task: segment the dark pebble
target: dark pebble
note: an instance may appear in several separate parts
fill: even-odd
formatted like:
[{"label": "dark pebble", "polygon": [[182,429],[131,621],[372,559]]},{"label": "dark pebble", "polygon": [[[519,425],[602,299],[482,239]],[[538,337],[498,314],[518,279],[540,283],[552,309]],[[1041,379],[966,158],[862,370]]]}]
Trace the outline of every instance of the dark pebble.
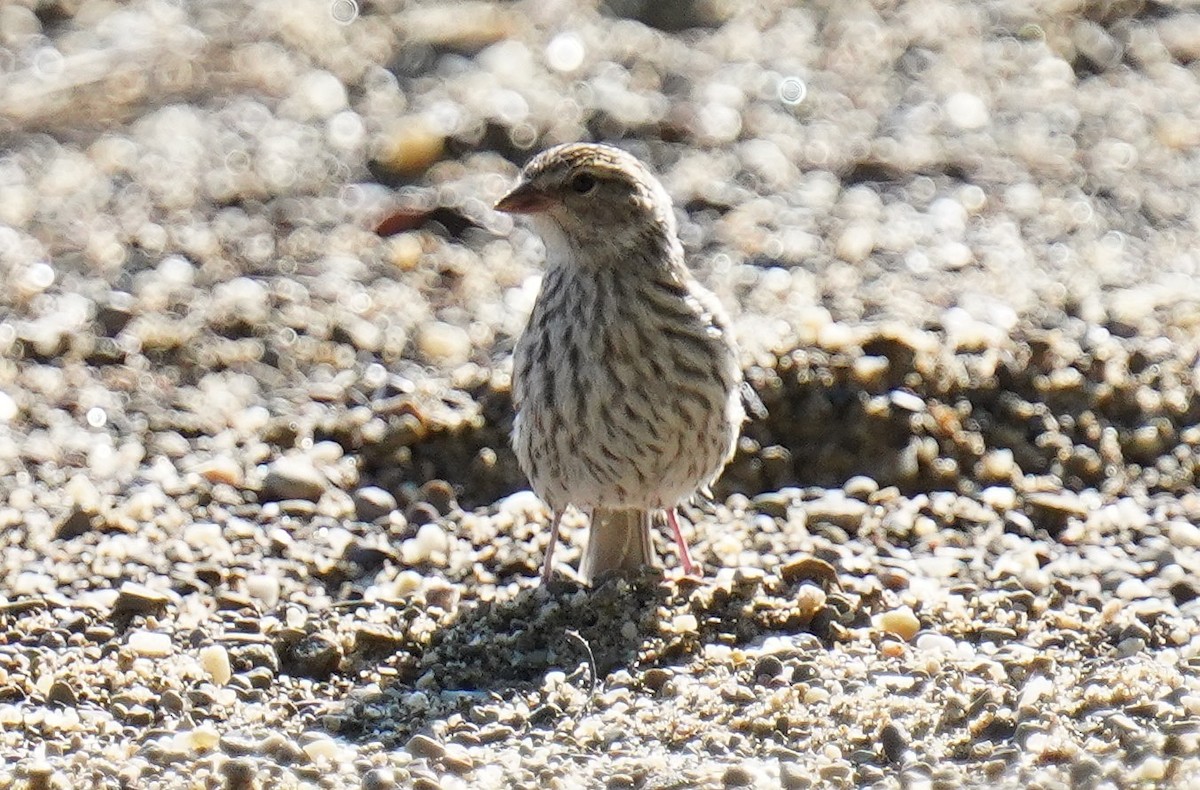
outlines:
[{"label": "dark pebble", "polygon": [[1191,579],[1183,579],[1172,584],[1169,590],[1177,605],[1181,606],[1194,600],[1200,596],[1200,583]]},{"label": "dark pebble", "polygon": [[725,787],[748,787],[753,785],[755,780],[755,774],[745,767],[740,765],[735,765],[727,768],[723,776],[722,780]]},{"label": "dark pebble", "polygon": [[754,671],[755,678],[773,678],[777,677],[783,673],[784,666],[781,660],[777,657],[773,655],[763,655],[756,663]]},{"label": "dark pebble", "polygon": [[383,567],[387,561],[399,562],[399,556],[389,548],[372,545],[356,539],[347,546],[343,557],[346,561],[354,564],[366,572],[373,572]]},{"label": "dark pebble", "polygon": [[259,643],[257,644],[233,645],[228,646],[231,661],[238,667],[244,666],[253,669],[260,669],[273,676],[279,671],[279,658],[277,653],[270,645]]},{"label": "dark pebble", "polygon": [[659,667],[653,667],[645,671],[641,677],[642,684],[647,688],[656,692],[660,691],[666,683],[673,675],[672,671]]},{"label": "dark pebble", "polygon": [[169,599],[166,595],[147,589],[138,585],[127,584],[122,587],[113,608],[113,615],[161,615],[166,609]]},{"label": "dark pebble", "polygon": [[881,730],[879,736],[880,742],[884,755],[890,763],[902,763],[910,744],[911,738],[903,728],[894,723],[888,723]]},{"label": "dark pebble", "polygon": [[342,651],[333,640],[320,634],[313,634],[302,639],[289,650],[284,661],[284,668],[288,673],[317,680],[325,680],[335,672],[342,658]]},{"label": "dark pebble", "polygon": [[66,516],[60,521],[55,531],[55,537],[59,539],[70,539],[80,537],[100,527],[104,521],[96,514],[77,506]]},{"label": "dark pebble", "polygon": [[426,502],[416,502],[406,509],[405,515],[406,519],[412,527],[417,527],[437,521],[440,515],[437,509],[432,505]]},{"label": "dark pebble", "polygon": [[255,786],[255,778],[258,773],[253,761],[247,758],[236,758],[227,761],[221,765],[220,771],[224,775],[226,782],[225,790],[249,790]]},{"label": "dark pebble", "polygon": [[96,302],[95,320],[106,337],[112,338],[119,334],[130,322],[134,314],[134,299],[132,295],[126,292],[118,291],[112,291]]},{"label": "dark pebble", "polygon": [[441,515],[446,515],[459,508],[453,487],[447,482],[443,480],[433,480],[426,483],[420,488],[419,498],[430,505]]},{"label": "dark pebble", "polygon": [[361,627],[355,634],[353,652],[394,652],[400,649],[404,643],[404,636],[382,625],[369,625]]}]

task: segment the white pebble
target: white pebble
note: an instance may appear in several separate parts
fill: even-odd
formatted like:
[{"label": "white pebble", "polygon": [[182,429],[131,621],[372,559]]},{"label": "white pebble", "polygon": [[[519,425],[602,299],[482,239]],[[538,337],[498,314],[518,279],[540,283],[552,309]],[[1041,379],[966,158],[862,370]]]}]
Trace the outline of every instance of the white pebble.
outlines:
[{"label": "white pebble", "polygon": [[418,530],[416,537],[403,542],[401,549],[402,561],[407,565],[444,562],[449,543],[445,530],[437,524],[431,523],[420,526]]},{"label": "white pebble", "polygon": [[831,351],[836,351],[844,349],[854,344],[855,336],[853,329],[845,323],[833,322],[820,327],[817,334],[817,344],[824,349]]},{"label": "white pebble", "polygon": [[896,609],[873,616],[873,625],[878,629],[897,636],[906,641],[911,641],[920,629],[920,622],[910,607],[902,606]]},{"label": "white pebble", "polygon": [[528,516],[544,514],[548,511],[538,496],[530,490],[520,490],[499,501],[496,506],[498,512],[516,515],[519,514]]},{"label": "white pebble", "polygon": [[10,421],[18,415],[18,407],[14,399],[6,393],[0,391],[0,422],[6,422]]},{"label": "white pebble", "polygon": [[443,322],[434,321],[422,326],[418,333],[417,342],[421,354],[431,362],[447,365],[457,365],[466,362],[470,357],[472,349],[470,336],[464,328]]},{"label": "white pebble", "polygon": [[873,250],[875,245],[874,234],[869,226],[860,223],[848,226],[839,236],[835,246],[835,250],[838,257],[850,263],[860,263],[866,260]]},{"label": "white pebble", "polygon": [[946,113],[952,123],[960,129],[969,130],[979,129],[989,124],[990,116],[988,109],[983,100],[977,95],[966,92],[957,92],[948,97],[945,103]]},{"label": "white pebble", "polygon": [[991,486],[982,491],[980,497],[983,503],[994,510],[1001,511],[1006,511],[1011,510],[1016,506],[1017,500],[1016,493],[1013,488],[1005,486]]},{"label": "white pebble", "polygon": [[196,549],[205,548],[224,548],[229,545],[225,540],[220,526],[214,523],[204,522],[197,522],[186,526],[183,531],[183,540],[189,546]]},{"label": "white pebble", "polygon": [[822,588],[806,582],[802,584],[796,594],[796,606],[802,612],[814,616],[825,607],[827,599],[826,593]]},{"label": "white pebble", "polygon": [[92,481],[86,476],[82,474],[75,474],[68,482],[65,489],[69,500],[78,506],[89,509],[97,509],[100,503],[100,493]]},{"label": "white pebble", "polygon": [[1146,758],[1138,768],[1134,772],[1130,779],[1137,780],[1155,782],[1163,779],[1166,774],[1166,765],[1161,758],[1155,756],[1151,756]]},{"label": "white pebble", "polygon": [[11,597],[26,596],[40,596],[51,591],[56,587],[53,577],[30,570],[22,570],[17,576],[17,580],[12,583],[12,587],[8,593]]},{"label": "white pebble", "polygon": [[681,614],[674,617],[672,623],[670,630],[673,633],[681,634],[686,633],[694,633],[698,628],[698,620],[694,615],[688,614]]},{"label": "white pebble", "polygon": [[431,554],[435,552],[445,552],[448,548],[448,537],[444,529],[436,523],[428,523],[419,528],[416,536],[416,540],[421,551]]},{"label": "white pebble", "polygon": [[325,440],[314,444],[308,454],[311,459],[315,462],[328,464],[333,463],[342,458],[344,454],[344,450],[341,445],[333,441]]},{"label": "white pebble", "polygon": [[213,725],[205,723],[194,729],[176,734],[176,744],[178,748],[186,753],[197,753],[206,752],[216,747],[220,739],[220,735]]},{"label": "white pebble", "polygon": [[268,609],[273,608],[277,605],[280,597],[280,582],[276,576],[268,574],[255,574],[246,578],[246,591],[249,596],[258,600]]},{"label": "white pebble", "polygon": [[322,70],[316,70],[306,75],[300,82],[297,92],[304,100],[313,117],[326,118],[344,109],[347,105],[347,95],[346,88],[338,78],[329,72]]},{"label": "white pebble", "polygon": [[940,655],[946,655],[953,654],[956,649],[956,643],[953,638],[940,634],[927,633],[919,636],[915,642],[915,646],[919,651]]},{"label": "white pebble", "polygon": [[157,275],[156,279],[160,285],[175,289],[183,289],[192,285],[195,277],[195,267],[187,259],[177,255],[171,255],[163,259],[156,268]]},{"label": "white pebble", "polygon": [[173,647],[170,635],[162,633],[143,631],[135,631],[128,636],[127,645],[137,656],[148,658],[159,658],[169,656],[173,653]]},{"label": "white pebble", "polygon": [[199,659],[201,666],[215,683],[222,686],[228,683],[232,676],[229,658],[226,648],[220,645],[211,645],[199,650]]},{"label": "white pebble", "polygon": [[1116,590],[1116,595],[1119,599],[1128,601],[1131,600],[1151,598],[1155,596],[1147,584],[1138,578],[1127,578],[1120,583]]},{"label": "white pebble", "polygon": [[322,758],[331,761],[335,760],[340,752],[340,748],[334,740],[324,735],[318,735],[304,745],[303,749],[310,759],[316,761]]},{"label": "white pebble", "polygon": [[1048,678],[1040,674],[1030,679],[1025,685],[1017,704],[1017,711],[1023,711],[1036,710],[1039,702],[1053,691],[1054,683]]},{"label": "white pebble", "polygon": [[1200,526],[1184,521],[1170,521],[1167,527],[1167,532],[1170,543],[1177,547],[1200,548]]},{"label": "white pebble", "polygon": [[974,255],[970,247],[959,241],[949,241],[937,246],[934,250],[934,256],[938,261],[943,269],[957,270],[966,267],[974,260]]},{"label": "white pebble", "polygon": [[980,461],[980,471],[987,477],[993,480],[1001,480],[1011,478],[1017,471],[1013,451],[1007,448],[989,450]]},{"label": "white pebble", "polygon": [[407,570],[399,573],[393,583],[392,589],[395,594],[403,598],[408,597],[416,593],[422,586],[424,581],[424,577],[416,571]]},{"label": "white pebble", "polygon": [[827,690],[817,687],[810,687],[804,692],[803,702],[807,705],[813,705],[827,702],[831,696]]}]

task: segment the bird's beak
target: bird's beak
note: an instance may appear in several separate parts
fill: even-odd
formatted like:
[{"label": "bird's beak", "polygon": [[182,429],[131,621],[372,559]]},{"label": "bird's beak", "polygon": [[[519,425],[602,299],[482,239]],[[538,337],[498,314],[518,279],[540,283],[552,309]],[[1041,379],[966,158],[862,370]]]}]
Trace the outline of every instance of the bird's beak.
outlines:
[{"label": "bird's beak", "polygon": [[495,210],[513,214],[530,214],[537,213],[547,210],[552,203],[552,199],[543,191],[534,187],[528,182],[522,182],[495,204]]}]

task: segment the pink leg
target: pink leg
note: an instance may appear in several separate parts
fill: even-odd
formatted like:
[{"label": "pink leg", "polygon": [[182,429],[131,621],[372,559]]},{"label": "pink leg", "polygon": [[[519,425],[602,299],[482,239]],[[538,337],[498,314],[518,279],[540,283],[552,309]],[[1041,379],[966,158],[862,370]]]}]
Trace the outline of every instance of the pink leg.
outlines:
[{"label": "pink leg", "polygon": [[564,512],[560,510],[554,513],[549,541],[546,550],[544,558],[541,576],[542,583],[549,583],[552,575],[552,559],[559,537],[559,528]]},{"label": "pink leg", "polygon": [[697,575],[698,568],[692,561],[687,543],[682,534],[678,522],[676,508],[670,508],[666,510],[667,518],[673,533],[676,544],[681,566],[685,575]]}]

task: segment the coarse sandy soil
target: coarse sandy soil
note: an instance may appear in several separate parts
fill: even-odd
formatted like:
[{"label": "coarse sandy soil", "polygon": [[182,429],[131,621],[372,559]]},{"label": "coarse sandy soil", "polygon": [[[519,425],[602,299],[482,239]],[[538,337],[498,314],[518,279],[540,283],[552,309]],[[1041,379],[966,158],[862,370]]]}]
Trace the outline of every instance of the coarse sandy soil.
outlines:
[{"label": "coarse sandy soil", "polygon": [[[421,3],[396,0],[6,0],[0,14],[0,788],[168,788],[1198,787],[1200,775],[1200,6],[1190,0],[1089,2],[624,0]],[[703,579],[681,578],[665,534],[657,538],[665,568],[582,588],[573,576],[587,524],[569,516],[553,584],[536,583],[548,522],[509,451],[511,350],[538,289],[540,242],[489,207],[533,152],[576,138],[618,143],[651,163],[675,200],[690,264],[734,313],[748,377],[769,412],[752,419],[713,500],[685,510]]]}]

